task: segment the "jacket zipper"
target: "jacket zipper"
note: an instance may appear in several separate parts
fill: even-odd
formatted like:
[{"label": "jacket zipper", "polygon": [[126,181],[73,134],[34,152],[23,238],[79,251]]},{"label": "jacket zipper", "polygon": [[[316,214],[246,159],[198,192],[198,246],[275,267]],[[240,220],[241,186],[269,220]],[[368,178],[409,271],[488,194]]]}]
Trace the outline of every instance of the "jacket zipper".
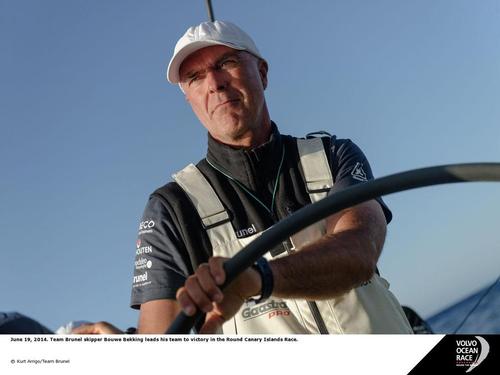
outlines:
[{"label": "jacket zipper", "polygon": [[307,301],[308,304],[312,315],[315,321],[318,328],[320,334],[329,334],[329,333],[323,319],[316,303],[317,302],[311,301]]}]

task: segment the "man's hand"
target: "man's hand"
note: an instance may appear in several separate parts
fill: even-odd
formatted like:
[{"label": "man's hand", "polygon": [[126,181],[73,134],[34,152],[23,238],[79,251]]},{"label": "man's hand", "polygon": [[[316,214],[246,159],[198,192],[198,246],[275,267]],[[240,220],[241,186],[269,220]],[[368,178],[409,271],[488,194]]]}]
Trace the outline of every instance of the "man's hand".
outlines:
[{"label": "man's hand", "polygon": [[250,297],[259,294],[261,290],[261,278],[258,272],[251,268],[247,269],[225,288],[223,293],[219,287],[225,282],[226,277],[223,264],[228,258],[217,257],[209,258],[209,262],[199,266],[195,273],[187,279],[185,285],[178,290],[176,297],[179,304],[185,314],[191,316],[195,314],[198,309],[208,314],[205,323],[201,328],[200,333],[216,333],[223,323],[233,317],[245,301]]},{"label": "man's hand", "polygon": [[[386,225],[385,217],[379,203],[372,200],[344,210],[326,219],[327,233],[320,239],[287,256],[275,259],[269,263],[273,273],[274,283],[273,296],[281,298],[295,298],[311,300],[318,300],[334,298],[343,294],[369,280],[372,276],[385,239]],[[247,298],[260,294],[262,281],[258,272],[251,268],[247,269],[226,288],[223,295],[219,287],[226,281],[223,266],[225,258],[212,257],[207,264],[202,264],[177,293],[177,302],[187,316],[193,316],[198,309],[208,314],[201,333],[216,333],[223,323],[233,317]]]},{"label": "man's hand", "polygon": [[85,324],[74,329],[72,331],[73,334],[88,334],[86,335],[93,334],[124,334],[124,332],[107,322],[98,322],[96,323]]}]

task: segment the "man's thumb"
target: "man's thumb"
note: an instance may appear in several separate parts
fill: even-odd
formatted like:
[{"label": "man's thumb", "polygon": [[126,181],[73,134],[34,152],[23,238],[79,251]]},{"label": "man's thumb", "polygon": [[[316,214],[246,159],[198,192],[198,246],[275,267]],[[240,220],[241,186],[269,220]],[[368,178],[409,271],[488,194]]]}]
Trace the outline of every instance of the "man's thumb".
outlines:
[{"label": "man's thumb", "polygon": [[201,334],[214,334],[221,333],[222,325],[224,321],[223,317],[217,313],[213,312],[211,312],[207,314],[205,322],[200,331]]}]

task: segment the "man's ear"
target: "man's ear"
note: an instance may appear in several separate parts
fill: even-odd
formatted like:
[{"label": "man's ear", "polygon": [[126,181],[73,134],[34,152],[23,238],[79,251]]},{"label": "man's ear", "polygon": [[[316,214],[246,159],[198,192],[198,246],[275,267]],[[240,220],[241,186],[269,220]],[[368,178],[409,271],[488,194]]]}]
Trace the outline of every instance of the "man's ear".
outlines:
[{"label": "man's ear", "polygon": [[264,90],[267,88],[268,82],[267,73],[268,75],[268,65],[266,61],[262,59],[259,59],[258,66],[259,72],[263,86]]}]

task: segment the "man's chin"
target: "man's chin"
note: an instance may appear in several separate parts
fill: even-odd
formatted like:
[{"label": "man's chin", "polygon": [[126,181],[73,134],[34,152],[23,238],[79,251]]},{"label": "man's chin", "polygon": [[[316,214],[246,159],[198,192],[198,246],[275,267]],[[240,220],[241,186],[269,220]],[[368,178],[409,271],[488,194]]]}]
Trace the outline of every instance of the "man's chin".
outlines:
[{"label": "man's chin", "polygon": [[213,119],[213,125],[211,128],[215,130],[212,134],[212,136],[221,142],[226,144],[233,145],[240,145],[241,142],[245,143],[245,139],[252,138],[251,134],[253,128],[247,123],[243,121],[241,117],[233,113],[226,116],[220,116],[216,119]]},{"label": "man's chin", "polygon": [[246,133],[248,132],[248,127],[240,121],[233,119],[228,120],[224,119],[227,121],[222,121],[218,123],[217,128],[220,134],[230,138],[234,138],[238,139]]},{"label": "man's chin", "polygon": [[248,147],[246,140],[252,137],[249,134],[248,129],[234,129],[233,129],[221,132],[218,132],[218,134],[212,134],[212,136],[220,142],[231,146],[238,147]]}]

